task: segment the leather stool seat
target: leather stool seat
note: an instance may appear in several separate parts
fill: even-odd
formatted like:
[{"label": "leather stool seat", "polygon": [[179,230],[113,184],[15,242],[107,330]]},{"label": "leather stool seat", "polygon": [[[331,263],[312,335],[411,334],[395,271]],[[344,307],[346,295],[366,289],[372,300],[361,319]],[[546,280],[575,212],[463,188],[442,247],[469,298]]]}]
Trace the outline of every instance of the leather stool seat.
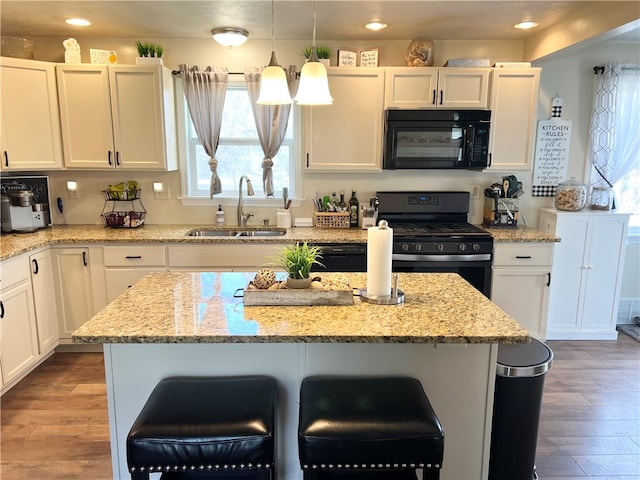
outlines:
[{"label": "leather stool seat", "polygon": [[371,377],[317,376],[304,379],[301,386],[298,436],[299,458],[306,479],[343,478],[392,479],[416,478],[415,473],[416,468],[424,469],[425,478],[438,478],[444,455],[444,431],[419,381],[410,377]]},{"label": "leather stool seat", "polygon": [[148,479],[150,473],[164,472],[164,479],[228,478],[274,478],[277,384],[273,378],[262,376],[237,377],[172,377],[160,381],[151,394],[127,436],[127,460],[132,479]]}]

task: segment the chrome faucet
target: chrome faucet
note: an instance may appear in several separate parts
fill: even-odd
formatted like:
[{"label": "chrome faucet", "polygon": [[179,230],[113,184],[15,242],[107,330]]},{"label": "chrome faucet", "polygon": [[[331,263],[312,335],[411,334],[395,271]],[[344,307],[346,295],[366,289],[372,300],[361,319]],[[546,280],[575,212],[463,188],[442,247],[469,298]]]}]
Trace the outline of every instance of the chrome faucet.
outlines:
[{"label": "chrome faucet", "polygon": [[248,220],[254,214],[248,213],[244,213],[243,208],[243,200],[242,183],[244,178],[246,181],[247,196],[254,196],[254,191],[250,180],[247,175],[240,176],[239,185],[239,194],[237,214],[237,218],[238,226],[245,227]]}]

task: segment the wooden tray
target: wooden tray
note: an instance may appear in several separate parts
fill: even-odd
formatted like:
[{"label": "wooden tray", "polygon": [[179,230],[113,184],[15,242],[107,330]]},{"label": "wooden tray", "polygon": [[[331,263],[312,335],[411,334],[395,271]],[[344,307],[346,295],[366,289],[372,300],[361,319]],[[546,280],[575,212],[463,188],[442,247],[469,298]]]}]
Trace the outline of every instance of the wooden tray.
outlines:
[{"label": "wooden tray", "polygon": [[354,303],[352,289],[336,290],[327,290],[311,288],[303,289],[290,289],[262,290],[248,287],[243,290],[244,306],[281,306],[285,305],[292,306],[351,305]]}]

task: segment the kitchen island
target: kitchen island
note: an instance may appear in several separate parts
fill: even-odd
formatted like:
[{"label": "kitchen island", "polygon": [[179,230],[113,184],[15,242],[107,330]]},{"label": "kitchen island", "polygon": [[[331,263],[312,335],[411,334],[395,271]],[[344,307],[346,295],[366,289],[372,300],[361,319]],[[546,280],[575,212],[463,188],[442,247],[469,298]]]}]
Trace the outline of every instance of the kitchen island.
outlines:
[{"label": "kitchen island", "polygon": [[[421,381],[446,432],[443,480],[487,478],[497,347],[498,343],[527,343],[531,338],[526,330],[456,274],[399,274],[399,288],[405,292],[405,304],[390,306],[373,305],[355,298],[353,306],[245,306],[236,289],[245,287],[253,277],[252,273],[211,272],[183,273],[151,273],[106,307],[74,333],[73,342],[104,344],[114,479],[128,479],[125,447],[128,430],[156,383],[163,378],[173,375],[214,375],[267,374],[279,381],[278,444],[279,477],[284,480],[302,479],[297,457],[297,401],[300,383],[305,376],[317,374],[402,374],[414,376]],[[366,287],[366,274],[345,274],[353,287]]]}]

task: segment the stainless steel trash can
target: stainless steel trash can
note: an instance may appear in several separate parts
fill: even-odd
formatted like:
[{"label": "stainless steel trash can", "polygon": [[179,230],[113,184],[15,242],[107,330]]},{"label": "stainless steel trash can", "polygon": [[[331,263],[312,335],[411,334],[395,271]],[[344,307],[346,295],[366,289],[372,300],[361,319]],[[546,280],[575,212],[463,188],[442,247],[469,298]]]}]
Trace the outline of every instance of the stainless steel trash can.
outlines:
[{"label": "stainless steel trash can", "polygon": [[533,338],[529,344],[500,345],[498,349],[498,357],[494,398],[489,471],[489,480],[529,480],[537,477],[535,473],[535,455],[545,374],[552,365],[553,351],[545,344]]}]

